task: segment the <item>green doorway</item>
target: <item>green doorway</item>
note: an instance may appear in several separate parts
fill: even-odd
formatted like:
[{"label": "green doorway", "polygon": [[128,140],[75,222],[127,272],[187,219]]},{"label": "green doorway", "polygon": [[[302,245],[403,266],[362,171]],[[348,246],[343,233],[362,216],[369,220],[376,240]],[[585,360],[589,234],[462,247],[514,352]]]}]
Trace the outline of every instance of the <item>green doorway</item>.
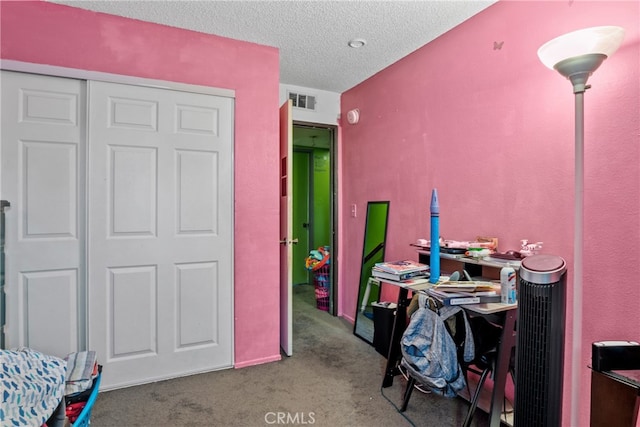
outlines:
[{"label": "green doorway", "polygon": [[332,212],[333,208],[332,193],[333,177],[332,158],[331,154],[335,129],[332,128],[293,124],[293,236],[298,239],[298,244],[293,246],[292,280],[294,285],[305,284],[313,284],[313,272],[307,270],[305,261],[311,251],[325,245],[332,251],[334,233],[332,231],[333,217]]}]

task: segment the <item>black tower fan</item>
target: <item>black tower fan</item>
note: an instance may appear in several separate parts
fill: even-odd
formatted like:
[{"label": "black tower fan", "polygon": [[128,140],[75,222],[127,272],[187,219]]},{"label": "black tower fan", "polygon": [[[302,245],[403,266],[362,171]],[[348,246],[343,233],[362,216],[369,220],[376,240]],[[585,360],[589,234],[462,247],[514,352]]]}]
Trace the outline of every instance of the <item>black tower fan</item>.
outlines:
[{"label": "black tower fan", "polygon": [[566,278],[566,263],[561,257],[550,255],[533,255],[523,259],[519,273],[516,362],[515,412],[514,425],[518,427],[547,427],[560,426],[562,418],[563,370],[565,326]]}]

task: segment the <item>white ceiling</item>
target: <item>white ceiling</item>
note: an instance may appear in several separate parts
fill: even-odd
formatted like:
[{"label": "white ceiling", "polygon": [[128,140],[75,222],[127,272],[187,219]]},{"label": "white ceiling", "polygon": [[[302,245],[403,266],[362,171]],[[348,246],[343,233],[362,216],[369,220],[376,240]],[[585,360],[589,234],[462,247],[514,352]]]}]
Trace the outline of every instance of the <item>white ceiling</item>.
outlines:
[{"label": "white ceiling", "polygon": [[[80,1],[48,0],[57,3],[217,35],[280,48],[280,83],[341,93],[356,85],[496,2],[498,0],[382,1],[302,1],[298,0],[280,1],[191,1],[187,0],[169,1]],[[348,41],[355,38],[365,39],[368,43],[358,50],[347,46]]]}]

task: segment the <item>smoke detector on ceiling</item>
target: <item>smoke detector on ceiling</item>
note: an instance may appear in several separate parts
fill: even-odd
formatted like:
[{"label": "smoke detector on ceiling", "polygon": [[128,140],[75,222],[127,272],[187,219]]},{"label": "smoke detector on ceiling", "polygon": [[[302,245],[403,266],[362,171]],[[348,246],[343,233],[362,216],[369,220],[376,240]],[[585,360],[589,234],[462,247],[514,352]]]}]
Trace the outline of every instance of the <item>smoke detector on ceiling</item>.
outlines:
[{"label": "smoke detector on ceiling", "polygon": [[352,48],[360,48],[365,46],[367,42],[366,41],[365,39],[360,38],[356,38],[354,39],[353,39],[348,42],[348,46]]}]

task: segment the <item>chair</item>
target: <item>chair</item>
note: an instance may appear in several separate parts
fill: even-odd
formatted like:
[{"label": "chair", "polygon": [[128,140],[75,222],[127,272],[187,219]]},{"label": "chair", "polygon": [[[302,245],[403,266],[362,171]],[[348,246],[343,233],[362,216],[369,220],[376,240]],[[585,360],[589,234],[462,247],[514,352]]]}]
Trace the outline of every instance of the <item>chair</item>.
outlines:
[{"label": "chair", "polygon": [[[471,365],[466,367],[466,371],[471,371],[480,375],[474,394],[470,401],[470,406],[463,425],[465,427],[469,427],[476,409],[482,388],[487,377],[495,372],[496,366],[498,349],[495,346],[494,348],[487,350],[475,360]],[[512,348],[509,364],[509,373],[515,385],[515,348]]]},{"label": "chair", "polygon": [[[501,334],[501,328],[491,323],[486,318],[479,316],[470,318],[471,328],[474,335],[474,340],[476,348],[476,358],[471,362],[462,366],[465,376],[467,372],[473,372],[480,375],[473,397],[469,391],[470,399],[470,406],[462,426],[467,427],[470,425],[478,403],[482,388],[488,376],[494,372],[497,358],[497,347]],[[467,380],[467,387],[469,390],[469,384]]]},{"label": "chair", "polygon": [[[463,427],[469,427],[473,418],[484,383],[489,375],[494,371],[497,352],[496,347],[482,354],[482,355],[472,362],[473,366],[469,366],[463,367],[466,377],[466,372],[471,371],[478,373],[473,367],[477,367],[479,370],[480,378],[476,386],[473,396],[471,397],[470,404],[467,414],[463,423]],[[469,385],[467,380],[467,387],[469,390]]]},{"label": "chair", "polygon": [[[465,339],[464,332],[465,330],[462,316],[454,316],[455,322],[447,323],[446,326],[454,341],[457,347],[458,360],[467,385],[471,399],[469,408],[463,424],[464,427],[469,427],[476,409],[482,388],[488,376],[495,370],[495,366],[497,355],[497,345],[501,332],[501,328],[490,323],[484,318],[480,316],[472,317],[469,319],[474,337],[474,341],[477,355],[471,362],[463,362],[463,346]],[[400,411],[404,412],[406,409],[413,390],[416,386],[416,379],[409,374],[407,374],[408,380]],[[472,397],[469,389],[468,372],[473,372],[481,376]]]},{"label": "chair", "polygon": [[[474,339],[470,348],[467,345],[470,339],[467,335],[467,328],[469,328],[469,333],[474,334],[465,312],[461,310],[456,313],[448,313],[446,318],[442,319],[442,325],[452,339],[455,349],[447,350],[456,354],[459,367],[458,371],[464,378],[464,383],[461,377],[458,381],[459,376],[448,378],[446,389],[436,389],[449,397],[456,396],[456,392],[463,383],[465,384],[467,379],[465,366],[470,362],[464,362],[465,358],[468,360],[476,354],[473,350],[475,342]],[[417,380],[413,375],[421,376],[418,372],[408,369],[406,375],[408,381],[408,385],[404,395],[401,411],[405,411],[413,389],[416,385]],[[429,307],[440,314],[441,304],[433,299],[429,299]],[[445,374],[436,367],[436,371],[427,374]],[[434,343],[439,339],[434,337]],[[411,308],[412,303],[409,307],[409,313]],[[445,378],[438,378],[441,381]],[[402,361],[401,366],[405,363]],[[451,387],[455,387],[452,391]]]}]

